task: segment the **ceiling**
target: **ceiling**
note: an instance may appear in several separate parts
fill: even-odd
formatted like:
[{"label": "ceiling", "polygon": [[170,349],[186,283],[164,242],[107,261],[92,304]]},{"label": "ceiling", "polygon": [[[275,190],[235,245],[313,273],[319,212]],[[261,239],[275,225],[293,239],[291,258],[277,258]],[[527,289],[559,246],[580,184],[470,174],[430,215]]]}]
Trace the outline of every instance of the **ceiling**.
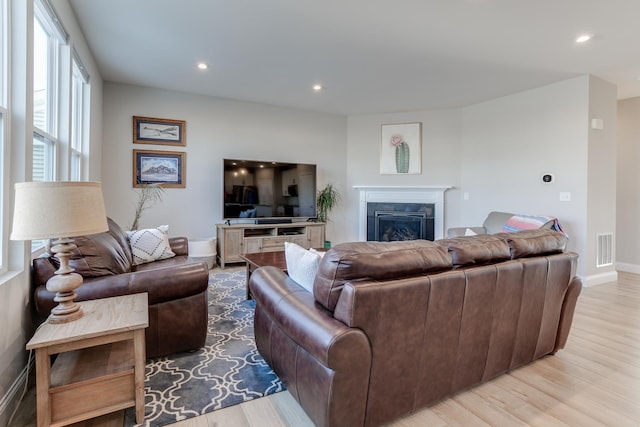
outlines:
[{"label": "ceiling", "polygon": [[[326,0],[314,2],[303,0],[70,0],[104,80],[316,111],[348,115],[462,107],[589,73],[618,85],[618,99],[640,96],[640,0]],[[592,41],[576,45],[575,38],[582,33],[594,34]],[[204,72],[195,67],[199,60],[210,66]],[[314,93],[311,85],[320,83],[325,89]]]}]

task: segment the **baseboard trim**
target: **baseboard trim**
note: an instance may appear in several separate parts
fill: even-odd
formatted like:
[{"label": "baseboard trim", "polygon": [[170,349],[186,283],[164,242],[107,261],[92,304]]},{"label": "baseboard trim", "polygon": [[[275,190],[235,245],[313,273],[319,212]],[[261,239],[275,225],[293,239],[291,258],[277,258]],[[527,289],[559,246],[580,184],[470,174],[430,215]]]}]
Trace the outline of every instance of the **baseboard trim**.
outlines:
[{"label": "baseboard trim", "polygon": [[23,369],[6,393],[0,400],[0,425],[7,425],[16,409],[20,404],[23,397],[23,391],[29,379],[29,371],[34,368],[34,361],[30,359],[27,365]]},{"label": "baseboard trim", "polygon": [[635,264],[623,263],[616,263],[616,270],[623,272],[624,272],[635,274],[639,274],[640,276],[640,265]]},{"label": "baseboard trim", "polygon": [[618,276],[617,271],[610,271],[612,272],[600,273],[602,274],[591,275],[586,277],[582,277],[584,286],[587,287],[613,282],[617,280]]}]

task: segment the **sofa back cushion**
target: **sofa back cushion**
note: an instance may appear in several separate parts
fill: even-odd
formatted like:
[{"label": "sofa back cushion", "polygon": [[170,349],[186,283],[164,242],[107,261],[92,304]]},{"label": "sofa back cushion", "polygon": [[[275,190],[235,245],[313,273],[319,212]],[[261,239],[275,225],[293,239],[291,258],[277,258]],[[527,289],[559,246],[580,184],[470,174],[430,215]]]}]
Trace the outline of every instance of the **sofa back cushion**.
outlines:
[{"label": "sofa back cushion", "polygon": [[512,259],[551,254],[563,252],[565,251],[568,239],[563,233],[547,228],[548,229],[528,230],[511,233],[499,233],[494,236],[504,239],[508,243],[510,250]]},{"label": "sofa back cushion", "polygon": [[122,249],[124,255],[130,264],[132,263],[132,259],[133,255],[130,247],[127,235],[117,223],[110,218],[107,218],[109,228],[108,233],[112,235]]},{"label": "sofa back cushion", "polygon": [[[69,260],[69,264],[76,272],[84,277],[96,277],[126,273],[131,271],[131,264],[121,246],[109,232],[104,232],[98,234],[76,237],[73,240],[77,247],[73,252]],[[59,268],[59,261],[56,257],[51,257],[52,262],[56,268]]]},{"label": "sofa back cushion", "polygon": [[477,265],[504,261],[511,258],[510,248],[506,240],[494,235],[477,235],[475,236],[466,236],[436,241],[437,244],[446,248],[452,257],[454,267]]},{"label": "sofa back cushion", "polygon": [[[122,237],[124,234],[120,228],[115,222],[108,218],[108,222],[109,230],[105,232],[86,236],[80,236],[73,238],[76,248],[69,259],[69,264],[76,272],[84,277],[96,277],[126,273],[131,272],[131,252],[125,236],[123,244]],[[51,255],[50,260],[57,270],[60,264],[58,259]]]},{"label": "sofa back cushion", "polygon": [[401,414],[405,414],[530,362],[554,351],[565,298],[577,259],[574,252],[527,258],[381,282],[371,281],[345,283],[334,313],[335,318],[349,326],[363,331],[369,339],[373,353],[367,401],[367,424],[385,425]]},{"label": "sofa back cushion", "polygon": [[446,249],[430,241],[422,240],[412,240],[399,242],[353,242],[340,244],[335,246],[325,254],[320,264],[314,283],[314,294],[316,301],[329,310],[334,311],[344,284],[348,282],[371,280],[387,280],[430,273],[452,268],[452,260]]}]

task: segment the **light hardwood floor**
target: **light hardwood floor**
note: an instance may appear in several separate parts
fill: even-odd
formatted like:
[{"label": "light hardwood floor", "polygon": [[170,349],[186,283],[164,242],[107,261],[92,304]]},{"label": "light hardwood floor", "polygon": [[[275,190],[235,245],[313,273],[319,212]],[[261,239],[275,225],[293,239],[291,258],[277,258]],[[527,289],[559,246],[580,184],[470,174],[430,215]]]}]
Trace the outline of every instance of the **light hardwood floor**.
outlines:
[{"label": "light hardwood floor", "polygon": [[[581,426],[640,426],[640,276],[620,272],[618,282],[585,288],[579,298],[573,325],[566,348],[555,355],[547,357],[394,422],[392,427],[434,426]],[[311,422],[287,391],[174,424],[178,427],[198,427],[231,426],[245,427],[312,426]],[[34,398],[28,398],[23,406],[20,421],[35,416]],[[34,421],[13,425],[36,425]],[[114,426],[106,422],[92,425]]]}]

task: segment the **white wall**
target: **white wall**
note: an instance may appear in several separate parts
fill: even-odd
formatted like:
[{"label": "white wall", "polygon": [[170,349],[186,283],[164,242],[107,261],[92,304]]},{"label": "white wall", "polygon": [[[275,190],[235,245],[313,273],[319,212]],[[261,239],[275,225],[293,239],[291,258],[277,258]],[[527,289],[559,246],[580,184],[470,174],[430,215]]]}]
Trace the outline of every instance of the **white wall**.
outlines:
[{"label": "white wall", "polygon": [[[445,192],[445,227],[479,225],[490,210],[557,216],[570,238],[568,249],[580,253],[578,273],[584,276],[599,275],[613,269],[595,269],[595,234],[615,230],[615,161],[615,86],[587,75],[572,79],[461,109],[426,111],[344,117],[112,83],[105,83],[103,177],[108,214],[125,227],[131,222],[137,194],[131,189],[133,148],[185,151],[187,155],[187,189],[167,189],[165,200],[144,214],[142,226],[151,226],[169,223],[172,235],[199,237],[214,236],[216,223],[221,221],[221,165],[223,157],[240,157],[318,163],[319,186],[331,180],[343,193],[343,203],[333,215],[327,237],[336,243],[358,239],[358,195],[353,185],[450,185],[456,188]],[[381,124],[422,122],[422,173],[417,175],[380,175],[379,170]],[[131,119],[133,115],[187,120],[187,148],[131,143]],[[590,118],[602,118],[606,124],[604,131],[590,129]],[[544,173],[553,173],[556,179],[550,184],[541,182]],[[571,201],[560,202],[560,192],[571,192]]]},{"label": "white wall", "polygon": [[[348,240],[358,240],[359,195],[357,190],[353,189],[353,185],[410,186],[451,186],[458,187],[460,183],[460,152],[461,118],[460,110],[428,110],[415,112],[349,116],[348,121],[347,184],[348,188],[346,192],[348,203],[347,219],[348,223]],[[421,174],[401,175],[380,175],[381,124],[422,122],[422,148],[421,153],[422,161]],[[455,188],[445,192],[445,228],[451,223],[459,222],[459,197],[454,197],[459,189]]]},{"label": "white wall", "polygon": [[617,217],[616,258],[618,270],[640,274],[640,167],[637,167],[640,163],[640,97],[629,99],[618,102],[617,121],[617,190],[616,209]]},{"label": "white wall", "polygon": [[[463,223],[459,225],[480,224],[489,211],[495,210],[536,215],[549,215],[558,217],[564,229],[570,236],[568,249],[584,254],[586,250],[587,200],[588,76],[576,78],[483,103],[464,109],[462,161],[462,192],[469,192],[469,200],[462,201]],[[554,183],[544,184],[541,176],[547,172],[555,175]],[[571,202],[559,202],[559,192],[571,192]]]},{"label": "white wall", "polygon": [[[572,79],[472,106],[464,109],[462,178],[463,192],[469,192],[469,199],[462,202],[465,224],[478,224],[492,210],[556,216],[570,237],[568,249],[580,253],[578,274],[589,277],[613,271],[613,266],[598,270],[595,266],[595,234],[615,230],[615,135],[616,87],[592,76],[581,76]],[[604,130],[590,130],[590,118],[602,118],[606,126]],[[554,173],[555,181],[550,184],[543,183],[541,178],[544,173]],[[571,192],[571,201],[563,202],[559,200],[559,192]]]},{"label": "white wall", "polygon": [[[26,355],[25,346],[33,331],[28,303],[29,297],[29,277],[28,273],[29,257],[25,242],[8,241],[5,246],[8,250],[9,274],[0,274],[0,300],[4,302],[0,315],[0,392],[0,426],[6,425],[19,402],[18,390],[25,380]],[[32,117],[28,106],[32,99],[29,95],[30,82],[28,68],[28,54],[27,29],[31,27],[32,5],[28,2],[14,4],[11,10],[11,21],[12,27],[10,67],[11,73],[15,76],[12,81],[12,90],[18,90],[10,99],[12,111],[10,126],[10,144],[3,154],[10,155],[10,180],[4,188],[10,195],[9,212],[13,209],[13,183],[25,180],[27,144],[32,128],[25,117]],[[10,230],[10,220],[4,224],[6,230]],[[7,179],[7,174],[3,170],[3,177]]]},{"label": "white wall", "polygon": [[[616,210],[616,139],[617,91],[616,86],[590,75],[589,80],[589,115],[588,128],[589,132],[588,153],[588,177],[586,247],[586,251],[581,254],[582,261],[586,267],[587,285],[592,285],[609,282],[618,279],[614,263],[607,266],[597,267],[597,234],[610,234],[614,236],[612,260],[615,260]],[[595,129],[591,124],[594,119],[600,119],[603,123],[603,129]]]},{"label": "white wall", "polygon": [[[137,196],[132,187],[132,149],[186,151],[186,189],[167,188],[163,201],[143,213],[141,226],[146,228],[168,223],[171,236],[210,237],[215,236],[215,224],[222,222],[222,158],[244,158],[254,160],[272,160],[317,164],[318,188],[330,181],[343,191],[347,167],[346,160],[346,118],[342,116],[300,111],[272,106],[113,83],[104,83],[104,146],[102,159],[103,183],[107,213],[124,228],[131,225]],[[180,147],[132,143],[132,116],[140,116],[186,120],[186,147]],[[340,206],[332,215],[333,220],[327,227],[327,236],[337,242],[347,233]]]},{"label": "white wall", "polygon": [[[518,213],[557,216],[570,238],[568,249],[580,253],[578,275],[601,274],[595,268],[595,233],[615,229],[611,200],[615,188],[615,167],[610,160],[615,154],[615,122],[610,118],[615,116],[615,87],[586,75],[457,110],[444,110],[353,116],[348,118],[348,150],[347,183],[350,188],[354,185],[452,185],[456,188],[445,192],[445,227],[480,225],[490,211],[499,210]],[[405,122],[423,122],[422,161],[422,175],[379,175],[380,124]],[[349,200],[349,227],[351,240],[357,240],[358,206],[356,190],[349,190],[353,193]],[[590,115],[602,118],[608,125],[604,131],[589,131]],[[553,173],[556,179],[550,184],[543,183],[542,175],[546,173]],[[571,201],[562,203],[559,199],[560,192],[571,192]],[[592,190],[587,187],[590,181],[597,181]],[[595,200],[604,200],[607,206],[600,206]],[[595,202],[586,209],[590,197]],[[468,201],[463,198],[464,192],[469,194]]]}]

